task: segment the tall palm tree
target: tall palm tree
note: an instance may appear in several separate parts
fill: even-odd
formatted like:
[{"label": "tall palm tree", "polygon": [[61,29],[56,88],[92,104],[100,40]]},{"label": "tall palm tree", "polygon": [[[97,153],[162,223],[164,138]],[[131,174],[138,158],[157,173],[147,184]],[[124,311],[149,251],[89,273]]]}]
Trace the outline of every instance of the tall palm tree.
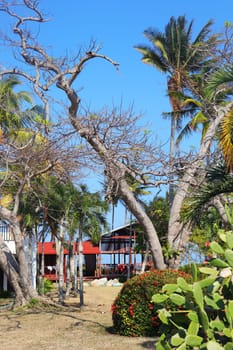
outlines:
[{"label": "tall palm tree", "polygon": [[[217,39],[216,35],[210,35],[210,29],[213,22],[209,20],[192,42],[193,20],[188,24],[185,16],[180,16],[176,19],[172,16],[165,28],[164,33],[151,28],[144,31],[144,35],[150,42],[152,46],[144,45],[139,45],[134,47],[142,54],[142,62],[149,64],[168,76],[167,85],[167,89],[170,101],[172,107],[171,122],[170,149],[170,162],[172,167],[175,151],[175,132],[180,123],[180,112],[182,108],[179,98],[177,98],[178,94],[189,88],[190,80],[188,80],[191,74],[199,72],[204,63],[208,60],[211,50],[216,44]],[[172,205],[174,194],[174,186],[172,185],[173,177],[171,176],[170,181],[169,196],[170,206]]]},{"label": "tall palm tree", "polygon": [[[202,141],[207,131],[210,124],[210,119],[206,113],[207,109],[210,111],[212,105],[220,107],[225,105],[233,95],[233,67],[228,65],[222,68],[222,62],[215,62],[214,66],[210,65],[203,67],[203,71],[199,74],[191,77],[195,80],[195,90],[191,96],[179,95],[182,107],[181,116],[185,117],[189,117],[188,123],[183,127],[176,139],[176,144],[179,144],[184,137],[188,136],[192,133],[201,129],[202,134],[201,141]],[[220,145],[223,138],[225,145],[230,145],[230,138],[229,136],[231,128],[232,116],[230,111],[223,120],[220,133]],[[228,139],[226,139],[226,134],[228,134]],[[205,107],[207,103],[209,107]]]},{"label": "tall palm tree", "polygon": [[[204,206],[217,196],[224,194],[232,194],[233,190],[233,182],[232,178],[233,164],[233,105],[225,115],[220,124],[218,136],[219,140],[219,145],[222,152],[225,164],[211,168],[208,173],[206,182],[198,189],[198,192],[194,192],[185,202],[183,210],[183,218],[195,221],[196,217],[199,219]],[[228,101],[227,97],[233,95],[232,89],[233,77],[233,67],[228,65],[215,70],[210,76],[207,82],[205,89],[207,95],[210,100],[217,100],[223,96],[225,97],[224,101]]]}]

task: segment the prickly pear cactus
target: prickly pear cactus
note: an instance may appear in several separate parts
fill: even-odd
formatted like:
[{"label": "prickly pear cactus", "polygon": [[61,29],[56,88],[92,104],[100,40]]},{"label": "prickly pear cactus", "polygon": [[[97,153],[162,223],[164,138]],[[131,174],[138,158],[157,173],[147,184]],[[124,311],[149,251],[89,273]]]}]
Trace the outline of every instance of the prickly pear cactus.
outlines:
[{"label": "prickly pear cactus", "polygon": [[165,284],[162,290],[162,293],[153,295],[152,302],[157,305],[159,317],[163,324],[162,329],[162,334],[155,350],[168,350],[172,349],[181,350],[197,349],[214,350],[233,350],[233,231],[224,232],[220,230],[219,235],[219,242],[212,242],[210,245],[213,257],[209,262],[208,266],[199,268],[200,272],[207,276],[198,282],[195,278],[197,275],[197,266],[193,263],[193,274],[194,282],[190,284],[184,278],[179,277],[176,284]]}]

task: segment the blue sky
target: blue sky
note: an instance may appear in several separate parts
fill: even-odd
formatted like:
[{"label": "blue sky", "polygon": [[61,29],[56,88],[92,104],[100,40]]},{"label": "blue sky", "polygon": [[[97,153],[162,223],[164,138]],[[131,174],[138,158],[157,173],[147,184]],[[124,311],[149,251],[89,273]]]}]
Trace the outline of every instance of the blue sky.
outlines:
[{"label": "blue sky", "polygon": [[[88,0],[84,1],[74,0],[55,2],[42,0],[45,11],[51,16],[51,21],[44,26],[41,34],[51,46],[53,55],[75,54],[80,46],[86,47],[92,38],[102,45],[101,53],[108,55],[119,63],[120,67],[118,72],[109,64],[104,61],[98,60],[90,61],[80,76],[78,82],[81,92],[82,101],[94,108],[100,109],[105,105],[118,105],[122,100],[125,107],[133,103],[135,112],[143,115],[143,121],[151,123],[152,131],[164,142],[168,141],[170,132],[169,122],[161,117],[163,111],[170,111],[170,106],[166,94],[166,77],[152,67],[144,64],[140,61],[141,55],[132,47],[138,44],[150,44],[143,36],[143,31],[149,27],[153,27],[163,31],[171,16],[185,15],[189,21],[194,20],[194,37],[210,18],[214,20],[213,30],[218,31],[223,29],[225,21],[233,21],[233,4],[232,0],[213,1],[209,0],[196,1],[172,0],[162,1],[148,0],[144,1],[136,0]],[[194,141],[190,140],[188,146],[192,146]]]},{"label": "blue sky", "polygon": [[[42,26],[38,31],[38,41],[50,47],[52,56],[75,55],[80,47],[87,47],[91,39],[102,46],[101,53],[105,54],[120,63],[120,68],[118,72],[109,64],[100,60],[91,60],[79,77],[78,84],[82,101],[96,109],[100,109],[104,106],[118,105],[121,101],[126,108],[133,103],[135,112],[143,115],[143,121],[152,123],[151,128],[154,134],[158,135],[163,142],[167,141],[169,137],[169,122],[164,120],[161,116],[162,112],[171,110],[166,95],[166,77],[151,67],[144,64],[140,61],[141,55],[132,47],[138,44],[149,44],[143,36],[143,31],[149,27],[153,27],[162,31],[169,20],[171,16],[185,15],[188,21],[194,20],[194,36],[210,18],[214,20],[213,31],[219,31],[223,29],[225,21],[233,21],[233,0],[216,1],[210,0],[198,0],[194,1],[174,0],[161,1],[149,0],[120,0],[116,1],[108,0],[87,0],[83,1],[77,0],[58,1],[52,0],[39,0],[41,6],[51,20]],[[4,63],[4,50],[0,48],[0,61]],[[4,29],[8,29],[9,23],[2,22]]]},{"label": "blue sky", "polygon": [[154,132],[159,131],[159,135],[165,139],[169,138],[168,124],[162,125],[156,121],[161,119],[161,113],[170,109],[166,93],[166,80],[165,76],[140,61],[141,55],[132,47],[140,43],[148,43],[143,36],[143,31],[151,26],[163,30],[171,16],[185,15],[188,20],[194,20],[194,29],[197,33],[204,24],[210,19],[215,20],[214,30],[218,31],[222,29],[226,20],[233,21],[233,4],[232,0],[213,1],[209,0],[196,1],[172,0],[162,1],[148,0],[144,1],[136,0],[120,0],[116,1],[106,0],[91,0],[81,1],[77,0],[59,1],[51,1],[45,0],[41,2],[51,18],[51,22],[46,24],[41,32],[42,36],[46,38],[46,42],[51,45],[53,54],[60,55],[66,53],[75,54],[80,46],[84,47],[88,45],[90,38],[95,39],[97,43],[102,43],[102,52],[120,63],[120,69],[118,73],[110,64],[98,60],[89,62],[86,68],[81,75],[79,81],[82,98],[89,104],[94,107],[100,108],[104,105],[118,104],[122,99],[126,106],[133,102],[136,113],[144,113],[145,120],[154,120]]}]

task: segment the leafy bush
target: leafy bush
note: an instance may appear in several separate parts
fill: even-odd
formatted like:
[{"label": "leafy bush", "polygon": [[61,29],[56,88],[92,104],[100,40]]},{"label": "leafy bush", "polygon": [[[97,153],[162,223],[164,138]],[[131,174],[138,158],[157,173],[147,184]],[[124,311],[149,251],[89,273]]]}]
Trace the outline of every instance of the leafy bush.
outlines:
[{"label": "leafy bush", "polygon": [[177,279],[177,277],[182,277],[190,281],[192,277],[182,271],[166,270],[164,271],[152,270],[140,275],[135,276],[126,282],[112,305],[112,317],[114,329],[118,334],[128,336],[148,336],[157,335],[159,326],[161,323],[156,313],[156,306],[151,303],[151,299],[154,294],[160,291],[163,285],[167,283],[174,283]]},{"label": "leafy bush", "polygon": [[[220,231],[219,236],[222,245],[215,241],[210,244],[210,248],[213,258],[208,262],[209,266],[199,268],[201,273],[205,274],[205,278],[190,284],[181,277],[177,278],[177,283],[164,285],[162,292],[153,296],[152,301],[160,308],[158,313],[159,317],[163,324],[163,332],[156,347],[157,350],[184,349],[223,350],[233,350],[233,231],[226,232]],[[195,275],[196,264],[193,264]]]}]

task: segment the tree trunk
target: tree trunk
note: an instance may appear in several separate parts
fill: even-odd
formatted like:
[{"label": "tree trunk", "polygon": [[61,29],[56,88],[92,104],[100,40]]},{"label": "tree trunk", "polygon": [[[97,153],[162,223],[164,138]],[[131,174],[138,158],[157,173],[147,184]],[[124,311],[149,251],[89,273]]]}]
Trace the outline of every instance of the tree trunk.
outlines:
[{"label": "tree trunk", "polygon": [[216,197],[211,200],[211,204],[215,207],[219,214],[222,220],[223,224],[226,229],[232,229],[231,224],[229,222],[225,208],[225,207],[221,201],[221,196],[217,196],[219,197]]},{"label": "tree trunk", "polygon": [[45,270],[45,245],[44,247],[45,239],[44,235],[43,233],[42,240],[42,244],[41,261],[41,282],[40,280],[41,286],[41,294],[44,295],[44,286]]},{"label": "tree trunk", "polygon": [[[210,125],[204,138],[201,144],[199,153],[197,158],[187,170],[183,177],[179,181],[173,203],[170,213],[169,225],[168,232],[168,242],[171,248],[176,250],[178,252],[182,252],[186,243],[187,243],[191,234],[189,225],[182,222],[180,216],[181,210],[184,200],[189,193],[188,190],[198,169],[208,153],[209,148],[215,134],[218,126],[221,121],[226,113],[232,106],[230,103],[229,106],[221,110],[218,114],[215,119]],[[172,264],[175,268],[178,264],[173,260]]]},{"label": "tree trunk", "polygon": [[175,147],[175,141],[176,123],[176,118],[177,117],[173,116],[171,118],[171,126],[170,141],[170,145],[169,164],[170,169],[169,174],[169,207],[171,208],[173,203],[174,197],[174,178],[173,171],[174,165]]},{"label": "tree trunk", "polygon": [[28,276],[34,289],[36,289],[36,256],[37,248],[36,237],[33,231],[35,230],[33,230],[27,234],[24,240],[25,253],[27,262],[28,262]]},{"label": "tree trunk", "polygon": [[59,301],[62,305],[64,302],[64,248],[62,242],[60,242],[60,252],[59,269],[59,289]]},{"label": "tree trunk", "polygon": [[35,289],[33,288],[31,280],[29,279],[28,272],[28,267],[24,251],[24,242],[17,218],[15,218],[15,219],[11,221],[14,237],[16,249],[16,254],[19,265],[19,273],[20,283],[22,290],[22,292],[26,300],[29,300],[34,297],[37,297],[37,293]]},{"label": "tree trunk", "polygon": [[137,201],[131,191],[125,179],[121,179],[119,183],[119,192],[121,197],[124,201],[131,212],[135,217],[141,225],[145,234],[152,256],[154,267],[160,270],[167,268],[165,264],[161,245],[156,231],[151,221],[143,209]]},{"label": "tree trunk", "polygon": [[72,277],[73,275],[72,280],[72,284],[74,295],[76,298],[78,293],[77,278],[77,241],[76,241],[73,246],[74,248],[75,246],[75,252],[73,258],[73,262],[72,266],[73,270]]},{"label": "tree trunk", "polygon": [[162,251],[162,248],[155,229],[152,222],[141,206],[132,193],[126,180],[127,176],[127,169],[123,163],[112,158],[112,153],[108,151],[101,139],[98,135],[94,134],[88,128],[83,128],[76,116],[76,110],[78,107],[77,95],[75,93],[68,96],[72,102],[72,104],[69,109],[71,125],[79,132],[80,136],[86,139],[86,140],[96,152],[106,166],[106,173],[110,180],[115,182],[119,192],[115,194],[124,201],[128,208],[142,226],[149,244],[149,247],[151,251],[153,261],[155,268],[162,270],[166,268]]},{"label": "tree trunk", "polygon": [[66,268],[66,297],[68,297],[70,296],[71,280],[71,261],[72,251],[73,249],[71,241],[69,239],[68,248],[68,252]]},{"label": "tree trunk", "polygon": [[144,255],[143,253],[143,259],[140,273],[144,273],[146,268],[147,261],[149,254],[148,243],[146,243],[146,250]]},{"label": "tree trunk", "polygon": [[[64,248],[62,243],[60,239],[59,240],[55,237],[56,246],[57,260],[57,265],[58,283],[58,295],[59,303],[63,304],[64,302]],[[60,230],[62,231],[62,229]],[[60,233],[62,234],[62,232]]]},{"label": "tree trunk", "polygon": [[[25,255],[24,248],[24,240],[16,214],[9,210],[4,207],[0,207],[0,212],[1,218],[7,221],[11,226],[14,238],[16,251],[16,255],[18,263],[18,269],[13,272],[14,266],[10,271],[12,281],[11,283],[13,288],[16,295],[16,299],[15,302],[19,305],[24,305],[26,301],[28,301],[32,298],[37,296],[37,292],[33,287],[28,275],[28,267]],[[3,271],[8,277],[9,272],[6,268],[6,264],[3,264]],[[7,254],[7,258],[13,255]]]},{"label": "tree trunk", "polygon": [[80,227],[79,232],[79,267],[79,280],[80,298],[80,307],[81,309],[84,305],[84,294],[83,277],[83,244],[82,231],[82,227]]},{"label": "tree trunk", "polygon": [[71,287],[74,293],[74,287],[75,273],[75,269],[74,252],[74,241],[72,241],[71,244],[71,248],[69,253],[70,267],[70,279]]},{"label": "tree trunk", "polygon": [[14,305],[17,306],[21,305],[25,305],[27,303],[27,299],[24,297],[19,281],[19,268],[18,264],[13,255],[4,241],[0,238],[0,267],[7,277],[7,279],[9,282],[14,291],[15,295]]}]

